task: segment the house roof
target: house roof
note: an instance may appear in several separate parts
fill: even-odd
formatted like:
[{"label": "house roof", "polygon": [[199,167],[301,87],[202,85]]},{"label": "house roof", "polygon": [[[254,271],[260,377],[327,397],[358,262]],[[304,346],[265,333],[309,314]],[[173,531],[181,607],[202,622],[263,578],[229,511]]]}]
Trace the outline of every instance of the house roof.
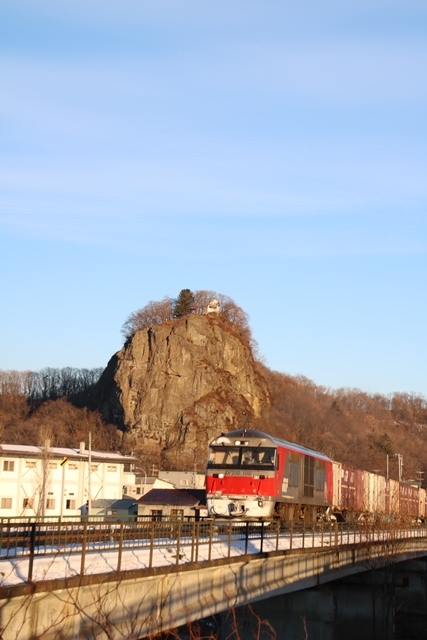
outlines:
[{"label": "house roof", "polygon": [[197,498],[199,502],[199,506],[206,506],[206,490],[204,489],[198,489],[191,488],[187,489],[181,489],[181,491]]},{"label": "house roof", "polygon": [[[0,457],[8,456],[32,458],[41,458],[45,452],[45,448],[39,446],[25,445],[0,444]],[[89,452],[86,448],[81,452],[80,449],[51,447],[48,451],[49,458],[59,458],[62,460],[64,457],[76,460],[88,460],[89,456]],[[99,462],[132,463],[136,461],[136,458],[118,453],[91,451],[91,460]]]},{"label": "house roof", "polygon": [[188,490],[168,489],[158,488],[160,489],[152,489],[143,496],[137,501],[137,504],[156,505],[188,506],[197,506],[200,502],[200,497],[194,494],[198,494],[197,490],[192,490],[191,494]]}]

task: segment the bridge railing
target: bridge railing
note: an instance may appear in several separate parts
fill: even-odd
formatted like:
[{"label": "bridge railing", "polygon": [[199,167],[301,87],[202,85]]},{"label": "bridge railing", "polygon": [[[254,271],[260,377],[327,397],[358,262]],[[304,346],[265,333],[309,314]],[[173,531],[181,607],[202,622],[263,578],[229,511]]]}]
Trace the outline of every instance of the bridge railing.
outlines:
[{"label": "bridge railing", "polygon": [[220,544],[224,558],[239,554],[251,554],[271,551],[335,547],[353,544],[369,544],[373,542],[394,542],[409,538],[427,536],[426,524],[399,526],[395,523],[370,525],[364,523],[350,526],[346,523],[330,522],[289,524],[281,521],[270,523],[265,522],[197,520],[189,518],[184,520],[163,518],[157,519],[141,518],[136,521],[128,522],[90,520],[49,522],[45,521],[0,523],[0,560],[8,559],[29,558],[27,580],[32,581],[34,561],[39,557],[80,554],[80,575],[84,575],[86,554],[107,551],[116,551],[116,570],[121,571],[123,553],[128,550],[141,550],[145,553],[147,569],[157,566],[155,556],[157,551],[174,548],[174,562],[193,562],[213,559],[215,550]]}]

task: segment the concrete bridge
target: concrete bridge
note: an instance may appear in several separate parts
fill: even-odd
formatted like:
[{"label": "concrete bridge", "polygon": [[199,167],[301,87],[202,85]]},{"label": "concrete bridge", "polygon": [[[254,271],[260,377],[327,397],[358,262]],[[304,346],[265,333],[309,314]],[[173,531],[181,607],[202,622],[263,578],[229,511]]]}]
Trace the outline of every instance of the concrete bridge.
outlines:
[{"label": "concrete bridge", "polygon": [[394,563],[427,555],[427,538],[424,531],[413,537],[390,537],[377,540],[343,544],[338,539],[329,547],[264,551],[232,557],[130,571],[112,571],[104,574],[76,576],[66,579],[28,583],[0,589],[0,623],[3,640],[36,638],[45,640],[90,638],[139,639],[249,603],[323,584],[353,574],[383,567]]}]

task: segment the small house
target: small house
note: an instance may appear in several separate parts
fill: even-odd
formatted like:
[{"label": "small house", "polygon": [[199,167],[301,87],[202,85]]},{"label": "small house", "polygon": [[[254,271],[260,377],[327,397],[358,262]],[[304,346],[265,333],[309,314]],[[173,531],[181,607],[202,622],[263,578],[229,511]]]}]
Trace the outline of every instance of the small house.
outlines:
[{"label": "small house", "polygon": [[[91,516],[97,517],[102,516],[106,518],[124,519],[125,520],[132,516],[136,515],[138,509],[135,500],[131,498],[125,498],[123,499],[97,499],[92,501],[91,506]],[[82,506],[82,515],[87,515],[87,505]]]},{"label": "small house", "polygon": [[149,516],[153,518],[175,518],[180,519],[186,517],[192,517],[198,519],[206,515],[206,495],[204,490],[157,489],[153,489],[137,501],[138,512],[138,516]]}]

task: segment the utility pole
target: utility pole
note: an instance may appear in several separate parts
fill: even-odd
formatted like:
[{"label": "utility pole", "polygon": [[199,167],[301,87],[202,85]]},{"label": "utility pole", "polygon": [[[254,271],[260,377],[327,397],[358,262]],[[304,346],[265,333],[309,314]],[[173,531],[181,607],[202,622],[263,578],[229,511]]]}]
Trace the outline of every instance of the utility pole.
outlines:
[{"label": "utility pole", "polygon": [[90,517],[92,512],[91,483],[92,463],[92,459],[91,452],[92,454],[91,443],[91,432],[89,431],[89,441],[88,448],[89,446],[88,453],[88,464],[89,468],[88,473],[88,516]]},{"label": "utility pole", "polygon": [[393,455],[394,458],[397,458],[398,462],[398,474],[399,482],[402,482],[403,474],[403,455],[398,453]]}]

